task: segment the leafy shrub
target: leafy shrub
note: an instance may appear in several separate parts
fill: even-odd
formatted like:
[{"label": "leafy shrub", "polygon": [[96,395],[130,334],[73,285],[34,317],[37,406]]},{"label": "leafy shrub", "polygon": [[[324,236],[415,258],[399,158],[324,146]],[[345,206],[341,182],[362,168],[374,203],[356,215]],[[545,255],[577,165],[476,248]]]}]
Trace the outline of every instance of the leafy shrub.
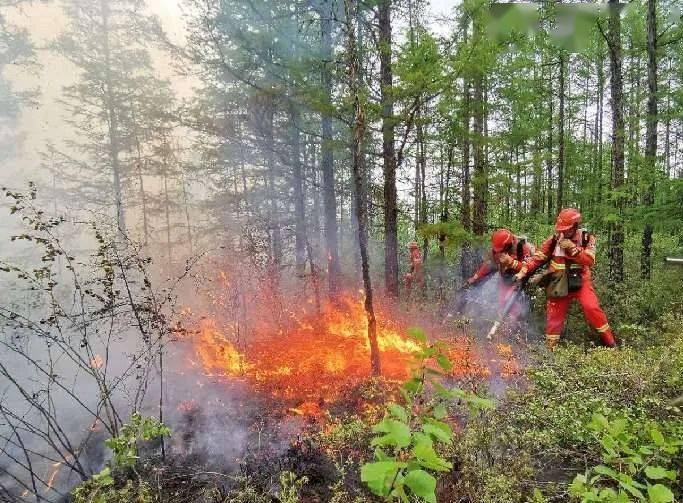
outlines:
[{"label": "leafy shrub", "polygon": [[149,441],[172,434],[170,429],[155,419],[148,417],[144,418],[137,412],[132,415],[130,423],[122,425],[119,435],[106,440],[105,445],[113,450],[113,457],[104,469],[76,487],[72,492],[75,503],[151,503],[153,499],[150,486],[137,475],[135,480],[127,479],[123,487],[116,487],[115,470],[123,475],[132,470],[136,475],[135,468],[139,458],[138,453],[138,442],[143,441]]},{"label": "leafy shrub", "polygon": [[[393,403],[388,406],[386,416],[372,428],[376,436],[370,444],[375,447],[374,457],[375,461],[364,464],[361,469],[361,478],[374,494],[392,500],[409,501],[409,493],[431,503],[436,503],[436,479],[434,473],[450,471],[454,465],[438,454],[438,448],[453,443],[453,432],[450,425],[444,421],[448,415],[448,405],[452,400],[461,399],[473,413],[481,409],[492,407],[492,402],[461,390],[449,390],[438,381],[441,375],[453,369],[441,343],[429,344],[424,332],[412,328],[409,333],[422,347],[416,355],[418,363],[412,378],[403,384],[400,390],[404,404]],[[434,398],[430,398],[429,391],[434,391]]]},{"label": "leafy shrub", "polygon": [[683,465],[681,454],[683,450],[683,424],[666,423],[662,425],[652,421],[638,422],[621,416],[609,421],[603,414],[595,414],[588,426],[593,432],[602,449],[602,463],[575,477],[571,487],[571,496],[584,502],[613,502],[646,501],[652,503],[668,503],[674,501],[675,484],[678,479],[678,471]]}]

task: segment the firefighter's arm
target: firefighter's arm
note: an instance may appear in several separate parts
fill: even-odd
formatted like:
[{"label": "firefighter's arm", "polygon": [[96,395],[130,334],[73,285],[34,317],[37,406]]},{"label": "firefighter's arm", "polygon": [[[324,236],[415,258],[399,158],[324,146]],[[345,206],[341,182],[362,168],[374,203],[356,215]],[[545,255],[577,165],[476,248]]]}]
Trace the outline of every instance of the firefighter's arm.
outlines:
[{"label": "firefighter's arm", "polygon": [[[554,238],[551,236],[543,242],[540,248],[536,250],[534,254],[526,260],[525,260],[517,275],[523,277],[530,274],[543,265],[548,262],[553,252],[553,246]],[[523,271],[525,275],[521,275]]]},{"label": "firefighter's arm", "polygon": [[591,234],[585,247],[577,245],[567,249],[566,251],[569,257],[574,261],[579,264],[590,267],[594,266],[595,260],[596,238]]},{"label": "firefighter's arm", "polygon": [[493,272],[493,268],[490,260],[486,260],[488,261],[483,262],[479,268],[472,277],[469,278],[467,282],[469,285],[473,285],[477,283],[487,276]]}]

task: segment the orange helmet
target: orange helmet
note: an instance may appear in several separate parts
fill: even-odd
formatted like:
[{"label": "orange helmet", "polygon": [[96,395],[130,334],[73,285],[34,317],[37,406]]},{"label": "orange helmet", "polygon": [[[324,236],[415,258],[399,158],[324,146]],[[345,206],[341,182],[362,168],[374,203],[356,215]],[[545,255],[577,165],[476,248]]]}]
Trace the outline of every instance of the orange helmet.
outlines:
[{"label": "orange helmet", "polygon": [[573,208],[566,208],[562,209],[558,215],[555,225],[555,230],[558,232],[564,232],[570,230],[573,226],[581,223],[582,218],[580,213],[577,209]]},{"label": "orange helmet", "polygon": [[491,241],[492,243],[492,248],[494,252],[499,253],[506,249],[508,246],[513,245],[516,241],[516,239],[512,232],[507,229],[499,229],[493,233]]},{"label": "orange helmet", "polygon": [[418,243],[415,241],[413,241],[408,244],[408,248],[411,249],[418,248]]}]

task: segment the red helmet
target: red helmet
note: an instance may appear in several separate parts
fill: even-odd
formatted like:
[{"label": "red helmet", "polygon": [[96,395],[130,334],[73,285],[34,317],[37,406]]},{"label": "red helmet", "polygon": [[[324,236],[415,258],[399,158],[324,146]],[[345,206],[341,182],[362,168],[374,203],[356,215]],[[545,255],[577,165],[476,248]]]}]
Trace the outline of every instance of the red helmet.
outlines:
[{"label": "red helmet", "polygon": [[506,229],[498,229],[492,236],[492,248],[494,252],[499,253],[506,249],[508,246],[513,245],[516,241],[516,239],[512,232]]},{"label": "red helmet", "polygon": [[561,210],[557,218],[555,225],[555,230],[558,232],[564,232],[570,230],[573,226],[581,223],[582,218],[580,213],[577,209],[573,208],[566,208]]}]

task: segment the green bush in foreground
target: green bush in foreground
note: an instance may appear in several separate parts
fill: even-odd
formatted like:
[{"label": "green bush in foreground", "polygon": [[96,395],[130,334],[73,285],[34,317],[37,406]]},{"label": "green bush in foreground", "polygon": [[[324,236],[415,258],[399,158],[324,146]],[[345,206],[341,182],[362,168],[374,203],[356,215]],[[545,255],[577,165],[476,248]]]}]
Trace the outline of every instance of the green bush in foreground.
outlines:
[{"label": "green bush in foreground", "polygon": [[171,430],[162,423],[153,418],[144,418],[136,412],[132,415],[130,423],[122,425],[119,435],[106,440],[105,445],[113,450],[113,456],[108,465],[100,472],[76,487],[72,492],[75,503],[151,503],[153,498],[150,486],[137,475],[136,480],[128,479],[124,487],[117,489],[113,470],[125,471],[129,470],[135,472],[135,467],[138,461],[138,443],[142,441],[149,441],[166,436],[170,436]]},{"label": "green bush in foreground", "polygon": [[675,485],[679,477],[678,471],[683,465],[681,454],[683,447],[683,425],[672,423],[659,424],[652,421],[640,422],[621,417],[611,420],[600,414],[595,414],[589,425],[601,447],[602,463],[575,477],[571,487],[571,496],[584,502],[630,502],[669,503],[674,501]]},{"label": "green bush in foreground", "polygon": [[[409,493],[431,503],[436,503],[436,479],[433,474],[452,471],[453,465],[438,454],[438,447],[453,443],[453,432],[450,425],[443,420],[448,416],[447,405],[456,398],[465,401],[471,412],[494,407],[492,402],[458,389],[449,390],[438,381],[441,376],[452,369],[452,364],[443,350],[441,343],[429,344],[424,332],[412,328],[409,333],[423,348],[416,354],[417,366],[412,378],[403,384],[400,390],[404,404],[393,403],[388,406],[386,416],[372,429],[377,435],[370,444],[375,447],[375,461],[364,464],[361,468],[361,480],[366,483],[373,493],[388,500],[410,501]],[[430,366],[430,362],[436,362],[437,368]],[[432,390],[436,398],[429,399]]]}]

